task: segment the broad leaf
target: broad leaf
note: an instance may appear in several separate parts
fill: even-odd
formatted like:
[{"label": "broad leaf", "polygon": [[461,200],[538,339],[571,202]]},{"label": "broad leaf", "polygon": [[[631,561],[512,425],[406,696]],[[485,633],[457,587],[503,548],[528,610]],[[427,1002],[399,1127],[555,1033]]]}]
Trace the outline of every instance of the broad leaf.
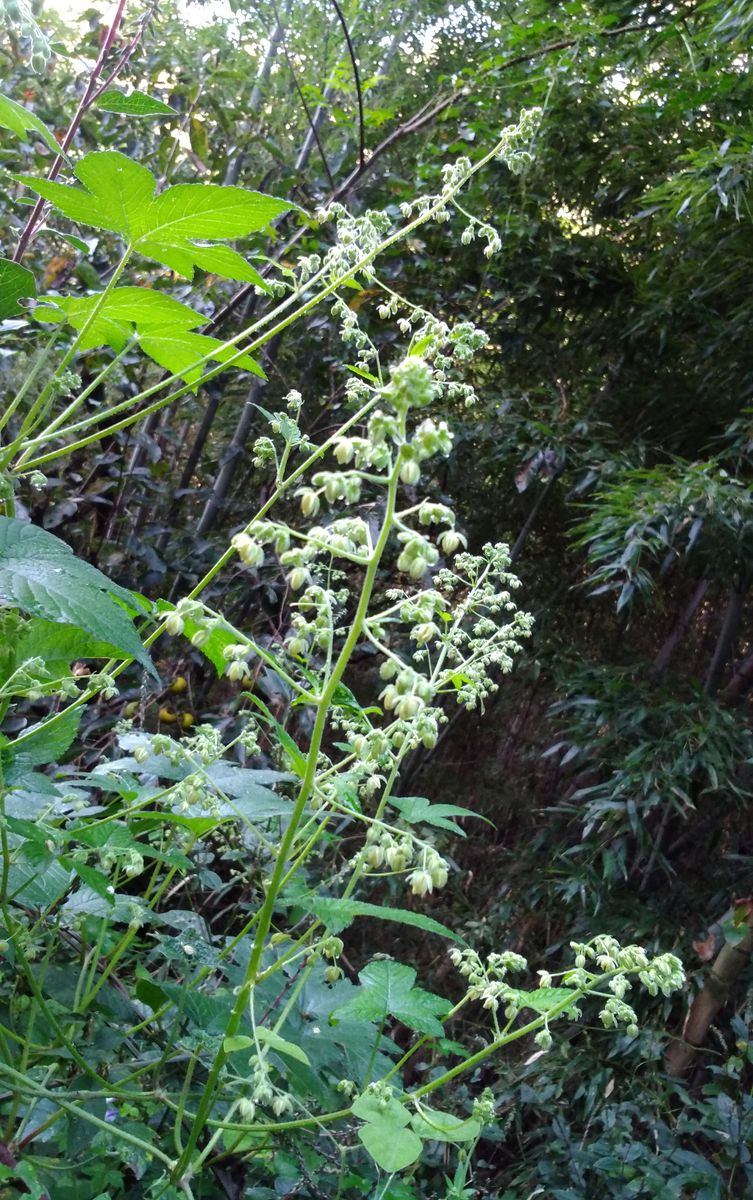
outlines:
[{"label": "broad leaf", "polygon": [[99,871],[82,863],[61,856],[59,860],[62,866],[73,871],[81,880],[84,885],[102,899],[109,906],[114,906],[114,892],[108,877]]},{"label": "broad leaf", "polygon": [[348,927],[357,916],[368,916],[383,920],[391,921],[431,932],[461,944],[465,944],[465,940],[458,934],[439,922],[421,913],[353,900],[342,900],[332,897],[316,897],[306,902],[307,908],[323,921],[333,933],[337,933]]},{"label": "broad leaf", "polygon": [[[227,346],[219,339],[185,330],[164,327],[146,331],[140,335],[140,344],[145,353],[166,370],[185,379],[188,384],[195,385],[202,376],[206,356],[220,362],[226,362],[238,353],[236,346]],[[245,353],[233,362],[234,367],[246,370],[260,378],[266,379],[265,373],[255,360]]]},{"label": "broad leaf", "polygon": [[25,731],[13,742],[3,748],[1,757],[4,765],[3,769],[6,783],[13,784],[28,772],[31,768],[59,761],[75,740],[83,709],[74,708],[46,723],[44,722]]},{"label": "broad leaf", "polygon": [[63,675],[74,660],[87,659],[105,659],[117,656],[118,648],[110,642],[100,641],[82,629],[38,618],[31,621],[14,648],[14,662],[16,666],[33,657],[39,657],[43,659],[47,668],[55,674]]},{"label": "broad leaf", "polygon": [[392,1094],[385,1101],[368,1092],[364,1092],[352,1105],[352,1113],[363,1121],[374,1122],[385,1120],[398,1129],[407,1126],[410,1121],[410,1116],[405,1107]]},{"label": "broad leaf", "polygon": [[176,117],[180,114],[169,105],[152,97],[137,89],[127,95],[115,88],[110,88],[103,92],[97,99],[97,107],[107,112],[137,116],[165,116]]},{"label": "broad leaf", "polygon": [[460,1119],[451,1114],[423,1107],[420,1113],[415,1113],[411,1120],[411,1125],[415,1132],[424,1139],[454,1143],[459,1143],[476,1140],[482,1130],[479,1122],[471,1118]]},{"label": "broad leaf", "polygon": [[178,184],[155,196],[156,180],[147,168],[114,151],[97,151],[87,155],[76,165],[75,174],[84,187],[69,186],[29,176],[18,176],[19,180],[51,203],[73,221],[119,234],[140,254],[153,258],[190,279],[196,265],[220,273],[221,257],[209,268],[205,267],[207,247],[196,246],[194,241],[238,238],[263,230],[277,217],[297,206],[287,201],[236,187],[211,184]]},{"label": "broad leaf", "polygon": [[[226,361],[238,353],[236,347],[226,347],[220,340],[194,332],[195,327],[204,323],[204,318],[188,306],[163,294],[146,288],[124,287],[114,291],[103,304],[80,343],[81,351],[107,345],[119,353],[136,333],[145,353],[161,366],[192,384],[201,378],[203,361],[208,357],[219,361]],[[46,323],[66,322],[79,330],[84,328],[102,297],[96,294],[85,297],[46,297],[34,312],[35,318]],[[234,366],[248,371],[262,378],[267,378],[254,359],[245,354],[235,359]]]},{"label": "broad leaf", "polygon": [[486,820],[471,810],[451,804],[431,804],[428,799],[421,797],[390,797],[390,803],[398,809],[405,820],[412,824],[423,823],[442,828],[462,837],[466,836],[465,831],[454,822],[448,819],[452,816],[471,817]]},{"label": "broad leaf", "polygon": [[397,1127],[386,1119],[367,1123],[358,1130],[358,1137],[374,1160],[384,1171],[391,1173],[405,1169],[416,1161],[421,1154],[422,1146],[421,1139],[410,1129]]},{"label": "broad leaf", "polygon": [[[230,798],[227,810],[251,823],[269,820],[276,817],[289,817],[293,810],[294,805],[291,801],[279,796],[269,788],[262,785],[257,772],[225,761],[214,763],[207,770],[207,777],[215,786]],[[280,773],[279,778],[291,778]]]},{"label": "broad leaf", "polygon": [[14,262],[4,258],[0,258],[0,320],[4,320],[10,317],[19,317],[25,314],[17,302],[21,299],[36,296],[36,287],[33,274],[29,270]]},{"label": "broad leaf", "polygon": [[26,906],[45,909],[53,905],[64,896],[70,885],[73,878],[72,872],[66,871],[56,858],[50,857],[43,863],[20,862],[11,864],[8,873],[8,895]]},{"label": "broad leaf", "polygon": [[[205,318],[183,303],[153,289],[136,287],[121,287],[114,290],[106,300],[81,342],[81,349],[86,350],[109,344],[117,351],[122,350],[135,330],[163,327],[167,325],[186,330],[194,329],[203,323]],[[42,298],[34,311],[35,318],[48,324],[65,321],[78,331],[84,328],[101,299],[99,293],[83,297],[67,297],[51,296]]]},{"label": "broad leaf", "polygon": [[388,1016],[394,1017],[410,1028],[429,1035],[442,1036],[444,1031],[437,1017],[448,1012],[451,1006],[450,1001],[414,986],[416,972],[412,968],[391,960],[371,962],[359,975],[361,985],[356,994],[335,1012],[353,1018],[381,1022]]},{"label": "broad leaf", "polygon": [[282,1037],[267,1027],[260,1026],[255,1029],[258,1042],[268,1045],[270,1049],[284,1054],[307,1066],[310,1066],[310,1060],[304,1051],[298,1046]]},{"label": "broad leaf", "polygon": [[62,154],[61,148],[52,133],[37,116],[7,96],[0,95],[0,127],[7,129],[23,139],[27,132],[35,132],[56,155]]},{"label": "broad leaf", "polygon": [[531,991],[521,991],[517,993],[521,1007],[530,1009],[540,1014],[546,1014],[556,1007],[569,1000],[568,1008],[575,1006],[578,1000],[578,996],[574,994],[571,989],[553,988],[541,988]]},{"label": "broad leaf", "polygon": [[193,246],[191,252],[194,264],[206,272],[221,275],[232,280],[251,283],[266,292],[270,290],[269,286],[257,270],[252,266],[236,251],[226,245],[209,245],[207,246]]},{"label": "broad leaf", "polygon": [[15,607],[28,614],[79,627],[98,639],[116,646],[121,653],[135,659],[156,675],[131,619],[121,605],[137,608],[133,595],[106,578],[99,570],[75,556],[67,544],[46,531],[14,518],[0,517],[0,606]]}]

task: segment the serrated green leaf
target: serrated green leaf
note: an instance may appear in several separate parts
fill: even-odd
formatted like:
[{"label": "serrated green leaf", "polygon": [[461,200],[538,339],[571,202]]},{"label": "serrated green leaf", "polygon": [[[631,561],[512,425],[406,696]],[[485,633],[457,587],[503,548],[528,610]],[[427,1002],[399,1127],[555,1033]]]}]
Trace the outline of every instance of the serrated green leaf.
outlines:
[{"label": "serrated green leaf", "polygon": [[[148,169],[115,151],[95,151],[85,156],[76,166],[75,173],[83,187],[65,185],[31,176],[17,176],[19,180],[75,222],[120,234],[141,255],[153,258],[190,279],[197,262],[195,240],[227,240],[263,230],[275,218],[297,207],[292,202],[235,187],[212,184],[178,184],[155,196],[156,180]],[[200,259],[207,247],[198,247]]]},{"label": "serrated green leaf", "polygon": [[168,999],[196,1026],[205,1032],[217,1032],[224,1029],[233,1006],[234,1000],[230,990],[215,991],[212,995],[197,991],[188,991],[181,983],[161,982],[160,987]]},{"label": "serrated green leaf", "polygon": [[50,671],[62,673],[74,660],[117,657],[118,648],[109,642],[100,641],[84,630],[71,625],[66,625],[34,617],[14,648],[14,662],[17,666],[32,657],[41,657]]},{"label": "serrated green leaf", "polygon": [[[122,350],[134,331],[171,325],[183,329],[193,329],[202,324],[205,319],[186,304],[153,289],[130,286],[114,289],[100,309],[81,343],[81,349],[86,350],[109,344],[117,351]],[[90,322],[94,310],[101,302],[101,294],[82,297],[42,297],[34,313],[35,318],[46,323],[57,323],[65,321],[79,331]]]},{"label": "serrated green leaf", "polygon": [[36,293],[36,286],[33,274],[19,264],[5,258],[0,258],[0,320],[25,315],[18,302],[22,298],[34,297]]},{"label": "serrated green leaf", "polygon": [[96,568],[75,556],[67,544],[46,531],[14,518],[0,517],[0,606],[15,607],[30,615],[79,627],[101,640],[117,646],[120,652],[139,661],[155,676],[156,672],[144,649],[132,621],[118,600],[137,608],[131,594],[109,580]]},{"label": "serrated green leaf", "polygon": [[36,115],[8,97],[0,94],[0,127],[7,129],[23,139],[27,132],[34,132],[45,142],[55,155],[63,154],[60,147],[53,134]]},{"label": "serrated green leaf", "polygon": [[409,967],[391,960],[380,960],[371,963],[359,973],[360,986],[355,995],[335,1011],[352,1018],[380,1022],[387,1016],[392,1016],[414,1030],[434,1036],[443,1036],[444,1030],[437,1017],[448,1012],[451,1006],[450,1001],[414,986],[416,971]]},{"label": "serrated green leaf", "polygon": [[[144,352],[162,367],[174,374],[181,376],[190,385],[196,384],[201,378],[207,357],[225,363],[238,353],[236,346],[227,346],[219,339],[170,326],[160,328],[146,330],[139,335],[140,344]],[[260,378],[267,379],[266,373],[248,353],[234,359],[233,367],[246,370]]]},{"label": "serrated green leaf", "polygon": [[[105,300],[80,342],[82,352],[107,344],[117,352],[121,352],[135,333],[145,353],[161,366],[193,383],[200,379],[206,357],[225,362],[238,353],[236,347],[227,347],[220,340],[192,331],[205,320],[188,306],[161,293],[145,288],[125,287],[116,290]],[[102,297],[98,294],[85,297],[47,297],[34,310],[35,319],[47,323],[65,322],[80,330],[86,326]],[[252,356],[243,354],[232,364],[263,378],[267,377]]]},{"label": "serrated green leaf", "polygon": [[357,916],[373,917],[382,920],[392,921],[434,933],[463,945],[465,941],[460,935],[439,922],[421,913],[353,900],[342,900],[332,897],[313,897],[307,903],[308,909],[323,921],[333,933],[337,933],[348,927]]},{"label": "serrated green leaf", "polygon": [[27,730],[15,741],[3,748],[1,757],[4,764],[5,783],[12,784],[24,774],[34,767],[59,761],[75,740],[83,709],[75,708],[67,711],[47,723],[43,722]]},{"label": "serrated green leaf", "polygon": [[459,806],[448,804],[431,804],[428,799],[421,797],[395,797],[390,797],[390,804],[394,806],[409,823],[424,823],[450,831],[462,837],[466,836],[465,831],[454,822],[448,819],[452,816],[473,817],[484,820],[488,820],[471,810]]},{"label": "serrated green leaf", "polygon": [[251,283],[266,292],[270,291],[269,286],[260,273],[232,248],[222,245],[212,245],[210,246],[194,246],[191,251],[194,264],[205,271],[238,281]]},{"label": "serrated green leaf", "polygon": [[73,878],[72,873],[65,870],[57,860],[50,857],[45,864],[21,862],[11,864],[8,873],[8,896],[26,906],[46,909],[56,903],[67,891]]},{"label": "serrated green leaf", "polygon": [[279,796],[273,791],[259,782],[255,772],[228,762],[218,762],[207,769],[207,778],[229,797],[229,806],[233,813],[253,824],[262,821],[266,821],[276,817],[289,817],[294,807],[291,801]]},{"label": "serrated green leaf", "polygon": [[179,116],[178,112],[169,105],[152,97],[137,88],[127,95],[118,89],[110,88],[103,92],[97,99],[97,107],[107,112],[137,116]]},{"label": "serrated green leaf", "polygon": [[422,1142],[416,1133],[407,1128],[399,1128],[387,1121],[368,1122],[358,1130],[358,1136],[372,1158],[385,1172],[392,1173],[402,1170],[413,1164],[421,1154]]},{"label": "serrated green leaf", "polygon": [[567,1007],[571,1007],[577,1004],[578,998],[571,989],[555,988],[540,988],[532,991],[522,991],[518,993],[521,1006],[532,1010],[540,1014],[547,1013],[567,1000],[573,1002]]},{"label": "serrated green leaf", "polygon": [[107,876],[85,864],[70,860],[62,855],[59,860],[64,867],[74,872],[88,888],[110,905],[114,907],[114,891]]}]

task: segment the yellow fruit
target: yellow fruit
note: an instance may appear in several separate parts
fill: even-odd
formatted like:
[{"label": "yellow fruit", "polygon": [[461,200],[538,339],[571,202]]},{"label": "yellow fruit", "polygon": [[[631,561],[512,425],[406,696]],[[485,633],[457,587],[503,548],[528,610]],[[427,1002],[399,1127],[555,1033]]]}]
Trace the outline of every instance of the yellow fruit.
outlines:
[{"label": "yellow fruit", "polygon": [[177,721],[177,718],[176,714],[166,707],[162,707],[159,711],[158,716],[159,721],[165,723],[173,723]]},{"label": "yellow fruit", "polygon": [[175,677],[169,687],[169,691],[174,694],[180,694],[186,691],[188,687],[188,683],[184,677],[179,675]]}]

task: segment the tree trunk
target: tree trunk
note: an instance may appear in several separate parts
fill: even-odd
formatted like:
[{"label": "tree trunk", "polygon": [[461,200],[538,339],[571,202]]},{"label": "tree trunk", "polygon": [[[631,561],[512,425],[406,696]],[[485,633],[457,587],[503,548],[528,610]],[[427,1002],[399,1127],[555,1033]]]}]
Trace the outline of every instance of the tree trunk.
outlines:
[{"label": "tree trunk", "polygon": [[650,670],[651,678],[658,679],[665,673],[674,654],[687,632],[700,605],[704,598],[709,587],[709,580],[701,579],[696,586],[688,602],[678,618],[658,653]]},{"label": "tree trunk", "polygon": [[724,667],[733,652],[742,616],[746,594],[748,589],[748,577],[731,587],[722,625],[704,683],[704,692],[708,695],[713,695],[717,687]]},{"label": "tree trunk", "polygon": [[696,1059],[715,1017],[727,1000],[732,987],[750,960],[753,949],[753,930],[749,926],[747,934],[736,945],[724,944],[717,956],[706,982],[690,1006],[681,1037],[673,1039],[666,1051],[665,1064],[668,1071],[679,1076],[687,1074]]}]

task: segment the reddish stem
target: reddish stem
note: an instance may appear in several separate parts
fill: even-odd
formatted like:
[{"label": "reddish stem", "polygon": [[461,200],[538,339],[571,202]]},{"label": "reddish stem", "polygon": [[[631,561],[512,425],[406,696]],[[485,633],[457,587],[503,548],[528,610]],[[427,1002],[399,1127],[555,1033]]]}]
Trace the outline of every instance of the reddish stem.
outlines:
[{"label": "reddish stem", "polygon": [[[61,153],[56,156],[48,174],[48,180],[54,181],[62,168],[66,154],[73,140],[85,114],[98,95],[97,86],[105,62],[122,22],[127,0],[118,0],[118,7],[101,46],[100,53],[90,76],[87,86],[61,143]],[[23,230],[13,260],[18,263],[23,257],[39,225],[46,202],[41,196],[35,204]],[[107,84],[111,82],[117,72],[124,65],[130,55],[123,55],[117,69],[108,77]]]}]

